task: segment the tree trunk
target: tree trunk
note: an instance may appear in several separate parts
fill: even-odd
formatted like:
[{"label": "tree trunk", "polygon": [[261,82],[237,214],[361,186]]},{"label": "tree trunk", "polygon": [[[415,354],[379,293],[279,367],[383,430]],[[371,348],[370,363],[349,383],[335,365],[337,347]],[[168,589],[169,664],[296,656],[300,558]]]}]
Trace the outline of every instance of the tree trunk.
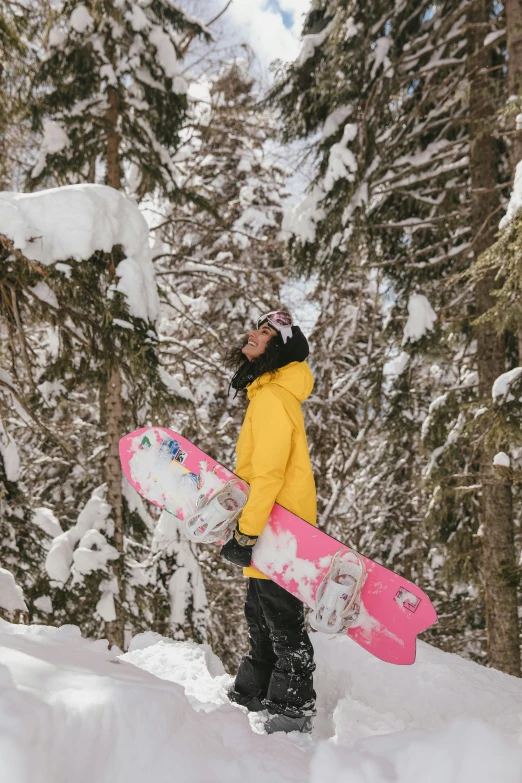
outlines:
[{"label": "tree trunk", "polygon": [[[515,578],[515,557],[511,486],[493,467],[495,444],[486,441],[482,448],[480,467],[482,479],[483,571],[485,587],[488,660],[492,667],[513,675],[520,676],[520,657],[517,606],[517,588]],[[497,143],[491,134],[494,119],[495,109],[491,99],[495,91],[488,74],[489,54],[483,47],[484,28],[488,21],[488,5],[485,0],[474,0],[468,12],[468,71],[470,86],[470,155],[472,226],[476,257],[492,244],[497,229],[499,198],[497,189],[499,157]],[[505,371],[504,342],[493,321],[476,327],[479,394],[482,399],[490,399],[493,381]],[[495,301],[491,294],[495,275],[494,271],[478,283],[475,290],[476,311],[479,316],[489,309]]]},{"label": "tree trunk", "polygon": [[[506,0],[505,9],[507,30],[508,64],[508,90],[510,96],[522,97],[522,0]],[[510,156],[511,168],[513,176],[517,165],[522,159],[522,130],[516,131],[515,115],[513,116],[510,125]]]},{"label": "tree trunk", "polygon": [[[506,0],[505,7],[507,34],[508,62],[508,88],[509,96],[516,96],[522,99],[522,0]],[[517,165],[522,159],[522,130],[516,131],[516,112],[511,118],[508,126],[511,173],[514,179]],[[519,364],[522,364],[522,328],[518,329],[518,344]]]},{"label": "tree trunk", "polygon": [[105,626],[106,635],[111,644],[117,644],[122,650],[124,646],[124,618],[123,605],[125,600],[124,567],[123,553],[124,547],[122,492],[122,476],[119,455],[119,442],[121,435],[123,412],[121,392],[121,376],[118,364],[113,364],[108,374],[105,403],[106,411],[106,421],[108,448],[105,465],[107,488],[107,501],[112,507],[112,517],[114,524],[114,545],[117,550],[122,553],[119,560],[114,561],[113,568],[118,584],[119,593],[115,602],[116,618],[113,622],[107,622]]},{"label": "tree trunk", "polygon": [[[116,621],[106,623],[105,630],[109,642],[115,644],[124,650],[124,629],[125,577],[122,483],[122,474],[119,456],[119,441],[122,435],[123,404],[121,393],[121,374],[116,351],[111,351],[107,363],[108,369],[106,387],[100,390],[100,398],[105,391],[104,401],[108,447],[105,465],[108,501],[112,507],[112,516],[114,523],[114,545],[121,554],[119,560],[115,561],[113,566],[118,585],[118,598],[115,602]],[[109,108],[106,115],[107,127],[106,159],[107,171],[107,185],[119,190],[121,186],[119,152],[120,137],[117,130],[118,116],[118,92],[112,87],[108,87],[108,98]]]},{"label": "tree trunk", "polygon": [[107,173],[107,184],[112,187],[119,190],[121,186],[121,176],[119,156],[119,151],[120,137],[117,130],[118,116],[118,93],[113,87],[109,87],[107,93],[109,108],[106,113],[107,129],[106,157]]}]

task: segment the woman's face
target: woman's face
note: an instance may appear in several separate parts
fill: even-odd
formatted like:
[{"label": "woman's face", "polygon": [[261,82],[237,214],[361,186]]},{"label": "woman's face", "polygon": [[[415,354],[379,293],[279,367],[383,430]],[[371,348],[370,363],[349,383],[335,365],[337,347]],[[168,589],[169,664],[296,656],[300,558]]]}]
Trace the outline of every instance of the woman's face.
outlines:
[{"label": "woman's face", "polygon": [[268,323],[263,323],[260,328],[249,333],[247,344],[242,349],[243,354],[251,361],[263,354],[270,339],[277,334],[277,331],[268,325]]}]

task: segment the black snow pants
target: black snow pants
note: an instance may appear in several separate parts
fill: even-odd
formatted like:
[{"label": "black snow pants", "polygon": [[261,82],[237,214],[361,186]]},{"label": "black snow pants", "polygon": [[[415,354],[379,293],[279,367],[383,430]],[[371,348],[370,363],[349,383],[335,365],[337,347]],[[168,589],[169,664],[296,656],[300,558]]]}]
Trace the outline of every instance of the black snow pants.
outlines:
[{"label": "black snow pants", "polygon": [[250,651],[242,660],[229,698],[253,710],[265,708],[272,712],[294,717],[315,714],[315,692],[313,688],[313,672],[315,668],[312,645],[305,628],[303,605],[299,600],[270,580],[250,578],[248,584],[245,612],[249,633]]}]

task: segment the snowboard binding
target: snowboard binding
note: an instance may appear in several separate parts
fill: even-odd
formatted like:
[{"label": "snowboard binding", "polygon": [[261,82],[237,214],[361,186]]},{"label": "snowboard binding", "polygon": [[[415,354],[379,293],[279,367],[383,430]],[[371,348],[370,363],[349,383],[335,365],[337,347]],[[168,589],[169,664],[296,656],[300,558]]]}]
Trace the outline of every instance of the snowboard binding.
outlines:
[{"label": "snowboard binding", "polygon": [[198,501],[197,509],[195,513],[184,520],[184,529],[188,538],[197,543],[207,543],[224,544],[229,540],[236,526],[238,518],[248,499],[249,490],[243,483],[236,479],[232,479],[208,498],[204,496]]},{"label": "snowboard binding", "polygon": [[340,633],[355,623],[360,612],[361,600],[361,592],[367,576],[366,568],[362,559],[359,554],[352,550],[340,550],[333,557],[329,570],[318,588],[316,598],[316,609],[309,615],[310,624],[315,630],[330,634]]}]

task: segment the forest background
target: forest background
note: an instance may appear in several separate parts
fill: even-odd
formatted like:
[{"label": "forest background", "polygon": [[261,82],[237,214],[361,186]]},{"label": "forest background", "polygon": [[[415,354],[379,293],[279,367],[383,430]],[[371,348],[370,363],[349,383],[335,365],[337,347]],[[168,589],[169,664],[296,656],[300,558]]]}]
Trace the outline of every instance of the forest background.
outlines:
[{"label": "forest background", "polygon": [[[427,642],[520,677],[521,476],[522,476],[522,0],[332,0],[293,4],[307,12],[291,24],[302,25],[301,45],[270,68],[230,26],[244,4],[168,0],[0,0],[0,613],[5,619],[52,624],[75,623],[88,635],[124,647],[133,634],[150,629],[175,638],[208,642],[231,669],[237,663],[247,639],[242,614],[244,578],[219,558],[216,547],[194,547],[182,538],[174,517],[159,515],[121,479],[117,440],[126,432],[153,423],[176,429],[231,468],[245,401],[229,395],[223,352],[242,339],[258,315],[279,306],[289,306],[309,336],[316,387],[304,410],[319,501],[319,526],[375,560],[415,581],[433,598],[440,621],[425,635]],[[261,40],[270,39],[270,25],[258,29]],[[250,14],[274,4],[252,4]],[[272,28],[285,45],[284,28]]]}]

